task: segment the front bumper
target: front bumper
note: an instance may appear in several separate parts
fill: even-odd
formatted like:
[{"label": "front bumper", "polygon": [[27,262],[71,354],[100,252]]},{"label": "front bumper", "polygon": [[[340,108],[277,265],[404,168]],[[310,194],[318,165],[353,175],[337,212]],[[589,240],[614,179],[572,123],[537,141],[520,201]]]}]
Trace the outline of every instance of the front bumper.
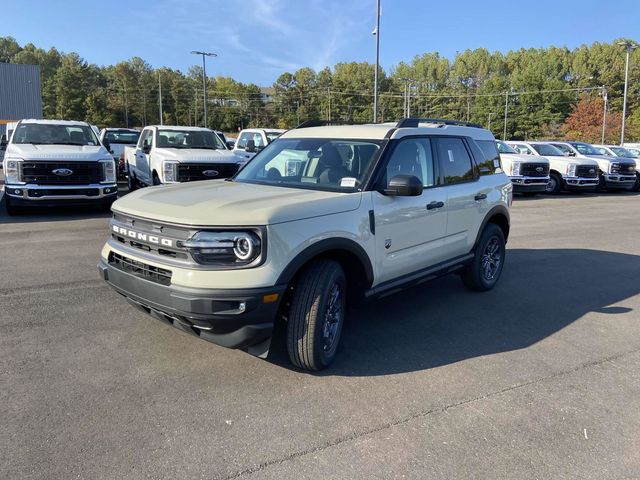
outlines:
[{"label": "front bumper", "polygon": [[538,192],[544,192],[549,181],[549,177],[537,177],[520,176],[516,177],[510,177],[513,186],[513,190],[515,193]]},{"label": "front bumper", "polygon": [[11,199],[11,203],[17,206],[30,206],[75,205],[83,205],[101,203],[106,203],[114,201],[117,197],[118,190],[117,183],[109,184],[69,185],[45,185],[25,184],[5,185],[4,189],[4,193]]},{"label": "front bumper", "polygon": [[[252,289],[207,289],[166,286],[144,279],[123,271],[101,260],[98,265],[99,274],[112,288],[122,295],[134,306],[160,320],[188,333],[198,336],[203,339],[228,348],[247,348],[270,339],[279,305],[287,285]],[[265,302],[265,295],[279,294],[276,301]]]},{"label": "front bumper", "polygon": [[564,188],[569,190],[573,189],[584,190],[594,189],[598,186],[599,180],[597,177],[571,177],[565,176],[563,178],[564,184]]},{"label": "front bumper", "polygon": [[608,188],[627,189],[632,188],[636,181],[636,176],[627,174],[608,174],[604,175],[603,174],[605,185]]}]

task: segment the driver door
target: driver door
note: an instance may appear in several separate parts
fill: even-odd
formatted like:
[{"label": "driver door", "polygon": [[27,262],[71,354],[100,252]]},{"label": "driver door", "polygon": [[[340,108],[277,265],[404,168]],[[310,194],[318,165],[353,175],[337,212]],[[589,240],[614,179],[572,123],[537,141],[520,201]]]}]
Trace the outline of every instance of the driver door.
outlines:
[{"label": "driver door", "polygon": [[414,175],[420,179],[424,187],[423,193],[418,196],[389,196],[376,191],[372,191],[375,221],[376,276],[382,283],[425,268],[446,260],[442,246],[446,240],[447,215],[446,192],[438,183],[430,138],[411,137],[400,140],[394,147],[386,165],[381,185],[386,186],[390,178],[397,175]]},{"label": "driver door", "polygon": [[[152,183],[150,171],[150,154],[152,145],[153,131],[150,129],[145,129],[142,133],[139,140],[138,146],[136,149],[136,167],[138,178],[145,183],[150,184]],[[145,153],[144,148],[145,144],[149,146],[149,153]]]}]

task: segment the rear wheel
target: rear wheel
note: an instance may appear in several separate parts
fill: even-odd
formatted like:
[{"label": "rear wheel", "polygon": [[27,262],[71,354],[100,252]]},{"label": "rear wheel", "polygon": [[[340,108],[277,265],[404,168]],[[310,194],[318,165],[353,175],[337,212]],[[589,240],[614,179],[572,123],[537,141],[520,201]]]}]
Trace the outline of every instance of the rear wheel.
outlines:
[{"label": "rear wheel", "polygon": [[332,260],[317,260],[310,264],[302,273],[294,289],[289,312],[287,328],[287,347],[290,359],[293,364],[302,369],[316,371],[327,367],[334,359],[338,346],[346,312],[346,277],[340,264]]},{"label": "rear wheel", "polygon": [[555,173],[550,173],[550,177],[549,181],[546,186],[545,193],[555,195],[561,192],[562,186],[562,179],[560,175]]},{"label": "rear wheel", "polygon": [[461,277],[465,285],[472,290],[479,291],[486,291],[492,289],[499,279],[504,265],[506,249],[505,248],[505,239],[502,230],[496,224],[488,224],[482,233],[475,251],[475,256],[471,264],[466,267],[463,271]]}]

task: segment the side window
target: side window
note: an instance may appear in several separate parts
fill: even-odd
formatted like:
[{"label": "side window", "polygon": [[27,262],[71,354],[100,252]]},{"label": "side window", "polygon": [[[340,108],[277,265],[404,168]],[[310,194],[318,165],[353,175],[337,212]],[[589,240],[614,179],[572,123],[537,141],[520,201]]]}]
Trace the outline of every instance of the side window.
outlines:
[{"label": "side window", "polygon": [[264,147],[265,145],[261,134],[259,133],[255,133],[253,137],[254,142],[256,147]]},{"label": "side window", "polygon": [[435,185],[434,164],[430,140],[425,138],[412,138],[402,140],[394,149],[388,162],[385,170],[384,185],[386,185],[391,178],[397,175],[413,175],[419,178],[425,188]]},{"label": "side window", "polygon": [[460,138],[444,137],[434,139],[440,168],[440,173],[445,185],[466,182],[474,179],[474,165],[462,139]]},{"label": "side window", "polygon": [[564,153],[571,153],[571,149],[567,146],[563,144],[551,144],[554,146],[559,149]]},{"label": "side window", "polygon": [[[495,141],[491,140],[477,140],[479,141],[469,140],[469,144],[472,149],[477,162],[480,175],[491,175],[495,173],[497,169],[501,168],[501,162],[497,145]],[[480,152],[476,152],[475,145],[479,146]]]},{"label": "side window", "polygon": [[138,145],[138,148],[143,148],[145,145],[145,143],[150,146],[151,145],[151,141],[152,131],[148,129],[143,131],[140,137]]},{"label": "side window", "polygon": [[245,149],[246,147],[247,142],[250,138],[252,134],[248,132],[245,132],[240,135],[236,144],[236,147],[241,149]]}]

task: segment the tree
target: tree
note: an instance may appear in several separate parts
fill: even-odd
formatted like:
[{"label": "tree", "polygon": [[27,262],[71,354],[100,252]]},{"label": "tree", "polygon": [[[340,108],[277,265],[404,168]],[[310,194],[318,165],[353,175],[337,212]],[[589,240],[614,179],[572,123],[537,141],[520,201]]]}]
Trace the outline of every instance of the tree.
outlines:
[{"label": "tree", "polygon": [[[590,143],[600,143],[602,137],[603,115],[604,103],[602,98],[597,97],[593,98],[587,97],[583,97],[574,107],[572,111],[566,119],[561,129],[567,139],[584,141]],[[618,112],[609,112],[607,116],[607,121],[605,135],[605,143],[618,143],[621,126],[621,114]]]}]

